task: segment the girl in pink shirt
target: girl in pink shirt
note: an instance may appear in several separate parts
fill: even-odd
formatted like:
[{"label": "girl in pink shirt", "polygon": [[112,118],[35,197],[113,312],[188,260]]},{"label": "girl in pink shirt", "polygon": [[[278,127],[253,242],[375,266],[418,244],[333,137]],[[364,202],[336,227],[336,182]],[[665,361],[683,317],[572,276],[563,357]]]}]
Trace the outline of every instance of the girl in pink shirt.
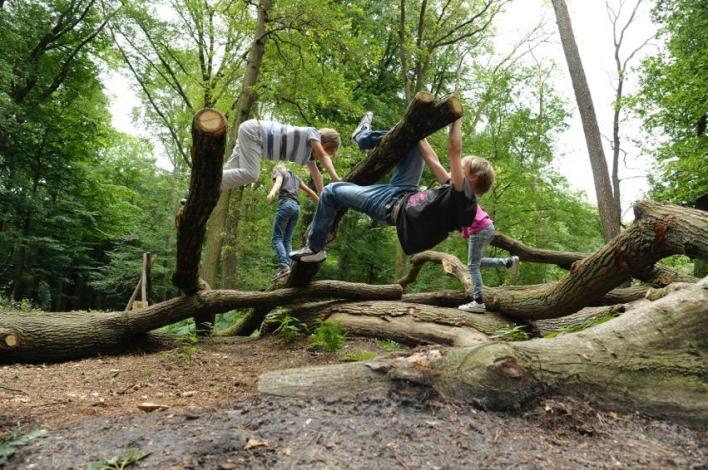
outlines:
[{"label": "girl in pink shirt", "polygon": [[[492,221],[487,213],[478,204],[475,218],[471,225],[460,230],[463,238],[468,241],[468,265],[473,285],[473,297],[471,302],[459,306],[458,309],[469,312],[478,313],[484,313],[486,309],[483,298],[483,285],[480,267],[504,267],[508,269],[512,277],[516,276],[520,259],[516,256],[505,258],[487,258],[483,257],[484,250],[494,237],[496,230]],[[477,157],[466,157],[463,161],[463,170],[472,174],[471,180],[474,187],[477,162]]]}]

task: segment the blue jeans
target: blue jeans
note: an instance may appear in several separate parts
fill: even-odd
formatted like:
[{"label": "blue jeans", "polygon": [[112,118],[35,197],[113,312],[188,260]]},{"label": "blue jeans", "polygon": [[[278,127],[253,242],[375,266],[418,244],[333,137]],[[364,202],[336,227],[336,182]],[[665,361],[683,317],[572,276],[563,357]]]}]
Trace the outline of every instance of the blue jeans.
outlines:
[{"label": "blue jeans", "polygon": [[300,207],[298,203],[291,199],[281,199],[278,204],[273,224],[272,235],[272,244],[278,260],[279,265],[289,266],[291,262],[288,254],[292,251],[291,242],[300,212]]},{"label": "blue jeans", "polygon": [[[347,182],[337,182],[328,184],[321,193],[309,234],[307,244],[312,251],[321,251],[326,246],[327,236],[333,227],[337,212],[343,208],[353,209],[371,216],[375,220],[384,221],[386,217],[386,205],[391,199],[406,193],[418,191],[418,183],[421,177],[425,164],[417,145],[410,149],[398,164],[388,184],[379,184],[367,186],[360,186],[356,184]],[[375,147],[387,131],[362,131],[355,137],[362,150]]]},{"label": "blue jeans", "polygon": [[483,258],[484,251],[495,235],[496,230],[493,224],[491,224],[472,236],[468,239],[468,265],[473,285],[473,299],[478,300],[483,298],[483,284],[480,267],[507,267],[511,261],[511,258]]}]

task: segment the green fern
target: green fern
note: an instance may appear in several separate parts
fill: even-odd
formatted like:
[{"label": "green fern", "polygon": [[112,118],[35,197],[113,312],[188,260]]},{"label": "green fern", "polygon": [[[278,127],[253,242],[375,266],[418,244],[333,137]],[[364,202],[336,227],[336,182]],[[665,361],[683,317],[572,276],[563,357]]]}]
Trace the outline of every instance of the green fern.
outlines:
[{"label": "green fern", "polygon": [[320,324],[311,337],[311,347],[317,349],[323,349],[330,352],[336,352],[344,346],[346,339],[341,324],[338,322],[325,321]]}]

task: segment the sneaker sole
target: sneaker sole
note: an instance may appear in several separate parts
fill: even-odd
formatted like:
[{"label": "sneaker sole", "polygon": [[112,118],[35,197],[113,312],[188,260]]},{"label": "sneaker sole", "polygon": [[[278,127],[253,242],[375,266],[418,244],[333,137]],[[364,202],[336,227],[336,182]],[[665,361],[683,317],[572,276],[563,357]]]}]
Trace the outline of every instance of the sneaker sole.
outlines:
[{"label": "sneaker sole", "polygon": [[459,310],[470,313],[486,313],[486,308],[485,310],[469,309],[458,307],[458,311]]},{"label": "sneaker sole", "polygon": [[322,252],[313,253],[315,254],[301,256],[298,260],[302,262],[312,263],[313,262],[320,262],[325,260],[326,259],[326,255],[323,250]]}]

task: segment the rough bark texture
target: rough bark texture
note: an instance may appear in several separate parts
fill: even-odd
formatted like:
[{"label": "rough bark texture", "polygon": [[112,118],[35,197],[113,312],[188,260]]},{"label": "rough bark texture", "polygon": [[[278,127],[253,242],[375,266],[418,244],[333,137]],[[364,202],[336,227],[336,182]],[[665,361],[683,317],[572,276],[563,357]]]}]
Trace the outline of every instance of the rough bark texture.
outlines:
[{"label": "rough bark texture", "polygon": [[4,351],[0,358],[0,363],[25,362],[53,362],[83,357],[120,350],[133,341],[136,336],[160,327],[194,316],[205,316],[240,308],[270,309],[276,306],[305,301],[314,298],[346,298],[352,300],[380,299],[385,300],[401,299],[401,289],[399,285],[376,286],[335,281],[320,281],[300,289],[284,289],[268,292],[246,292],[223,290],[202,290],[190,296],[179,297],[149,307],[141,311],[104,313],[79,312],[26,315],[18,313],[0,313],[0,332],[16,336],[16,344]]},{"label": "rough bark texture", "polygon": [[519,319],[532,320],[557,317],[572,313],[583,307],[597,302],[607,293],[631,278],[632,273],[651,272],[656,261],[674,254],[684,254],[696,257],[705,257],[708,252],[708,216],[705,212],[668,205],[661,205],[650,202],[642,202],[635,205],[635,221],[632,226],[592,255],[575,264],[567,276],[552,285],[506,292],[501,296],[485,296],[485,304],[491,309]]},{"label": "rough bark texture", "polygon": [[[266,26],[269,20],[268,16],[272,5],[272,0],[259,0],[257,19],[254,34],[254,38],[242,82],[242,89],[237,104],[237,108],[229,135],[229,155],[236,143],[238,129],[241,123],[249,118],[255,99],[253,87],[258,81],[259,74],[265,52],[265,48],[267,39]],[[232,191],[228,190],[221,195],[208,223],[206,254],[202,271],[202,278],[211,286],[216,286],[216,275],[221,252],[225,227],[228,214],[229,197]]]},{"label": "rough bark texture", "polygon": [[177,235],[177,266],[172,278],[173,283],[187,296],[200,290],[198,271],[201,253],[207,221],[218,199],[222,173],[221,172],[227,127],[226,119],[222,113],[213,109],[202,109],[195,115],[192,125],[192,167],[190,189],[190,196],[186,204],[176,217]]},{"label": "rough bark texture", "polygon": [[263,393],[311,398],[316,397],[386,396],[395,388],[408,387],[412,384],[433,389],[443,396],[473,403],[485,409],[506,409],[515,408],[549,391],[593,393],[604,403],[632,407],[656,416],[665,416],[704,424],[708,416],[708,384],[706,370],[708,343],[708,277],[699,283],[671,294],[634,312],[578,333],[564,335],[553,339],[538,339],[516,343],[488,342],[470,347],[422,351],[408,357],[385,358],[364,363],[285,370],[265,374],[259,379],[258,390]]},{"label": "rough bark texture", "polygon": [[[519,257],[521,261],[528,262],[555,264],[564,269],[570,269],[573,263],[581,260],[589,256],[589,253],[558,251],[540,248],[531,247],[500,232],[496,232],[495,236],[490,244],[495,247],[503,249]],[[636,278],[657,287],[662,287],[670,284],[673,282],[698,282],[697,278],[687,275],[661,265],[656,264],[653,271],[632,272],[632,275]]]},{"label": "rough bark texture", "polygon": [[[367,302],[325,302],[294,307],[288,310],[288,314],[297,318],[310,328],[314,328],[320,322],[326,320],[339,322],[348,335],[391,339],[400,343],[410,345],[440,344],[460,346],[486,340],[487,336],[502,328],[516,325],[515,321],[497,314],[473,315],[459,310],[420,304],[408,304],[390,301],[371,301]],[[274,324],[270,324],[263,331],[272,331]]]},{"label": "rough bark texture", "polygon": [[[436,103],[432,94],[425,92],[418,92],[410,103],[401,121],[389,131],[376,148],[363,159],[345,176],[343,180],[361,185],[370,185],[375,183],[392,170],[409,149],[422,139],[460,118],[463,114],[462,106],[459,100],[453,96],[449,96]],[[286,284],[290,287],[297,287],[306,285],[312,280],[319,270],[319,263],[306,263],[296,262]],[[336,232],[336,225],[346,211],[341,211],[338,215],[333,232]]]},{"label": "rough bark texture", "polygon": [[[407,294],[403,295],[401,301],[405,303],[415,303],[445,307],[456,307],[462,304],[470,301],[469,295],[463,291],[445,290]],[[587,305],[594,306],[609,306],[622,303],[631,302],[643,298],[649,288],[645,286],[634,286],[636,287],[614,289],[598,300]],[[493,295],[499,297],[510,291],[526,290],[530,286],[507,286],[509,287],[485,288],[484,294],[485,298],[490,297]],[[545,284],[541,286],[552,286],[552,284]]]}]

